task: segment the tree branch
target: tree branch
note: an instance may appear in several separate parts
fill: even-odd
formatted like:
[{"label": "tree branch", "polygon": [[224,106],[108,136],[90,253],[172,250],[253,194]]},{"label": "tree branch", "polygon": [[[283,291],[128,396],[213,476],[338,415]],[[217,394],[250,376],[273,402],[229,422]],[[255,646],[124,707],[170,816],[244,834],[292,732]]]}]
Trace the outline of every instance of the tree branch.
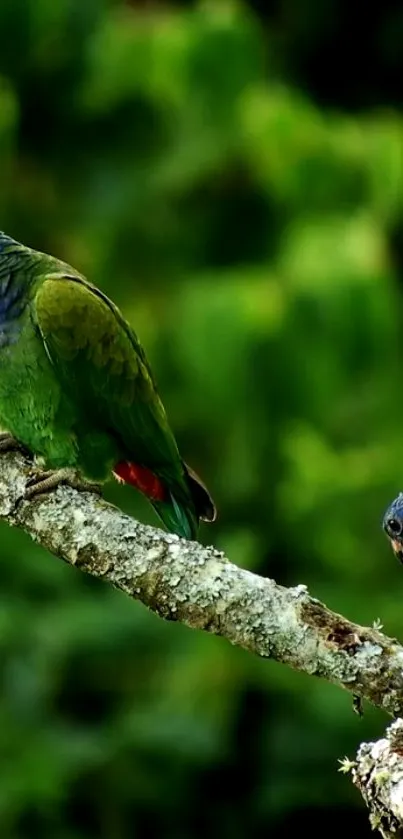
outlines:
[{"label": "tree branch", "polygon": [[28,501],[23,499],[27,480],[32,471],[32,462],[13,452],[0,458],[0,519],[23,529],[45,548],[80,569],[107,581],[130,596],[141,601],[162,618],[179,621],[193,628],[205,630],[224,637],[232,643],[265,658],[271,658],[304,672],[328,680],[396,716],[403,713],[403,648],[394,640],[383,635],[375,628],[364,628],[331,611],[323,604],[310,596],[305,585],[287,589],[272,581],[235,566],[219,551],[140,524],[93,494],[78,492],[66,486]]},{"label": "tree branch", "polygon": [[390,725],[386,732],[385,738],[376,742],[361,744],[355,762],[344,761],[341,768],[343,772],[352,769],[352,778],[354,783],[360,791],[369,810],[371,827],[378,830],[385,839],[395,839],[403,837],[403,720],[399,719]]}]

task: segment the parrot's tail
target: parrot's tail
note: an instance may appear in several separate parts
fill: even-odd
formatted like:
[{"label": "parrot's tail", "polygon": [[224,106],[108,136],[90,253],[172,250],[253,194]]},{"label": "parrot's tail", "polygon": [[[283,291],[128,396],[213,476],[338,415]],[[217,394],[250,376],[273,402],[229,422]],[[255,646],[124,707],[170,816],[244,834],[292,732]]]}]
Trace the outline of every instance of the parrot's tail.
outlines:
[{"label": "parrot's tail", "polygon": [[114,468],[114,473],[117,478],[136,487],[147,496],[161,520],[169,531],[189,540],[196,539],[200,519],[207,521],[214,521],[216,517],[216,509],[213,501],[207,489],[196,473],[183,463],[185,473],[186,483],[178,492],[167,487],[160,478],[145,467],[129,462],[121,461]]},{"label": "parrot's tail", "polygon": [[159,500],[152,500],[153,507],[169,531],[189,540],[193,540],[197,538],[198,525],[200,520],[211,522],[215,520],[217,513],[215,505],[206,487],[199,477],[187,464],[183,462],[190,497],[186,503],[175,498],[173,492],[169,491],[169,498],[163,501]]},{"label": "parrot's tail", "polygon": [[169,493],[169,498],[165,501],[156,501],[150,499],[153,507],[168,531],[174,533],[183,538],[190,540],[196,540],[199,521],[197,516],[192,508],[176,501],[172,493]]}]

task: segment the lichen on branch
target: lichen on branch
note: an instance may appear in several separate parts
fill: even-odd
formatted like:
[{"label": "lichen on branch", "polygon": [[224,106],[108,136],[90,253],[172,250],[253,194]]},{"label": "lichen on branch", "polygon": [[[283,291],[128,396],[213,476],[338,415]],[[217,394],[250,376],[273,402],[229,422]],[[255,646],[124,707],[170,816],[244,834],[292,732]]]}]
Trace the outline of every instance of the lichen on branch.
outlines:
[{"label": "lichen on branch", "polygon": [[366,743],[361,744],[355,761],[344,760],[341,771],[352,771],[352,780],[361,793],[368,808],[371,827],[379,831],[384,839],[396,839],[403,836],[403,719],[397,719],[387,730],[384,738],[376,742]]},{"label": "lichen on branch", "polygon": [[181,539],[174,535],[140,524],[94,494],[75,490],[68,486],[60,486],[48,493],[24,500],[25,489],[32,470],[32,463],[17,452],[0,456],[0,519],[21,528],[52,553],[80,569],[101,578],[144,604],[164,619],[180,621],[190,627],[220,635],[232,643],[264,658],[276,660],[304,672],[328,680],[396,716],[403,713],[403,649],[396,640],[386,637],[376,627],[366,628],[349,621],[310,596],[304,584],[286,589],[273,581],[235,566],[217,549]]}]

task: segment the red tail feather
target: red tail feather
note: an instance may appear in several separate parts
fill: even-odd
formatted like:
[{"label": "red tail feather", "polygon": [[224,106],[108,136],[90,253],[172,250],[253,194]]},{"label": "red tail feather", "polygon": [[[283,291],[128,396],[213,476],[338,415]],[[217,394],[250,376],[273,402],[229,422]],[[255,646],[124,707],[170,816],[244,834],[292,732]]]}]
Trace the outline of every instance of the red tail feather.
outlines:
[{"label": "red tail feather", "polygon": [[149,498],[156,501],[164,501],[167,496],[165,488],[161,480],[147,468],[130,462],[120,461],[114,468],[114,473],[117,478],[135,487]]}]

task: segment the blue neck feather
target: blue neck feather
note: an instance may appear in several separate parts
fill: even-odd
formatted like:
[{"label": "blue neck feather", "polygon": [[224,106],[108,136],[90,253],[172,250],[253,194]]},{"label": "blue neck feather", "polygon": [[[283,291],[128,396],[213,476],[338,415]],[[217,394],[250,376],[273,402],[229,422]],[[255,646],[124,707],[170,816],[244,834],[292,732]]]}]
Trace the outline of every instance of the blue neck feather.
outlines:
[{"label": "blue neck feather", "polygon": [[0,349],[9,346],[17,341],[21,328],[21,316],[27,303],[26,294],[26,288],[19,270],[18,261],[18,251],[20,247],[15,241],[4,233],[0,231]]},{"label": "blue neck feather", "polygon": [[21,247],[13,238],[7,235],[4,231],[0,231],[0,255],[7,249],[12,249],[13,246],[17,246]]}]

